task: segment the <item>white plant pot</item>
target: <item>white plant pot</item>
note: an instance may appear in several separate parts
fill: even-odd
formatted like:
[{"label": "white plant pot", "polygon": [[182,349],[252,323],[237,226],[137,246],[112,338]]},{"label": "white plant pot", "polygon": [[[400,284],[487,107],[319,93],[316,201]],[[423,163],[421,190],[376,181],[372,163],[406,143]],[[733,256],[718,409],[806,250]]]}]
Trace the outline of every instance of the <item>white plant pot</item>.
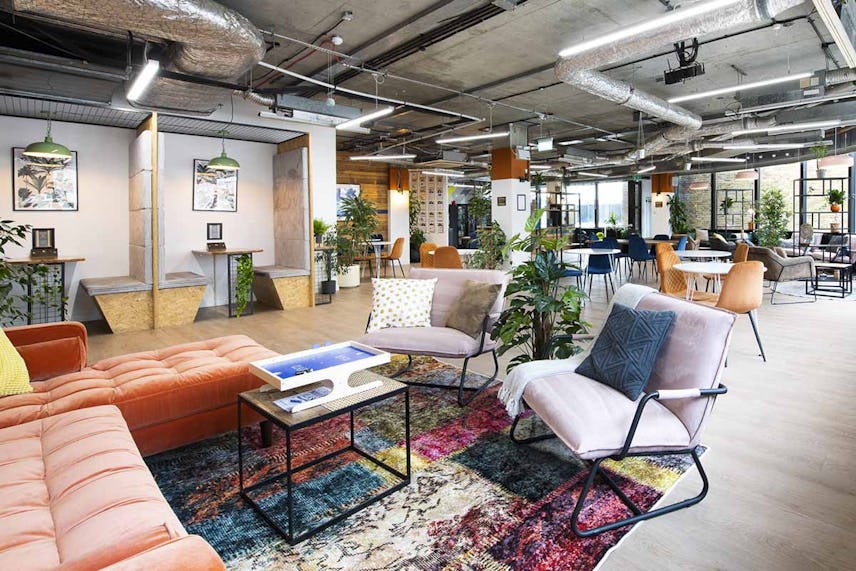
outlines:
[{"label": "white plant pot", "polygon": [[360,284],[360,265],[356,264],[348,267],[338,274],[337,279],[339,288],[349,288],[358,287]]}]

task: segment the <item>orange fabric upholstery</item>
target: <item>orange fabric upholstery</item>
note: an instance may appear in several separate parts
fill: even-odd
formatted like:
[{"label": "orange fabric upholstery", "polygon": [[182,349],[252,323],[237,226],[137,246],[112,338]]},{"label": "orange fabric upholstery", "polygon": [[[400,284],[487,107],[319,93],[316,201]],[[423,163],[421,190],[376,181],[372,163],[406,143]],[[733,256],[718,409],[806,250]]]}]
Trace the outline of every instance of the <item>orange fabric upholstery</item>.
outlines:
[{"label": "orange fabric upholstery", "polygon": [[87,333],[85,327],[79,322],[68,321],[53,323],[36,325],[18,326],[3,328],[6,335],[15,346],[32,344],[47,341],[75,337],[79,338],[85,346],[87,343]]},{"label": "orange fabric upholstery", "polygon": [[[186,568],[221,569],[212,550],[200,546],[201,538],[183,541],[188,535],[165,500],[137,450],[119,410],[111,405],[84,409],[0,429],[0,541],[0,569],[100,569],[146,553],[160,552],[158,564],[150,563],[146,569]],[[142,569],[121,566],[116,569]]]},{"label": "orange fabric upholstery", "polygon": [[77,372],[83,369],[86,364],[86,348],[82,340],[77,336],[61,339],[57,339],[24,345],[17,345],[16,349],[24,360],[29,373],[30,381],[42,381],[68,373]]},{"label": "orange fabric upholstery", "polygon": [[[141,451],[148,454],[192,442],[231,429],[235,424],[195,422],[209,413],[225,408],[234,412],[237,393],[262,386],[263,382],[249,372],[248,362],[276,355],[246,336],[238,335],[180,345],[160,350],[126,355],[103,360],[80,371],[32,383],[35,392],[0,398],[0,428],[19,424],[83,408],[113,403],[120,409]],[[194,427],[185,432],[169,431],[176,424]]]},{"label": "orange fabric upholstery", "polygon": [[742,242],[737,244],[734,252],[732,258],[734,263],[746,262],[748,256],[749,248],[748,244]]},{"label": "orange fabric upholstery", "polygon": [[437,244],[430,242],[426,242],[421,245],[419,249],[420,253],[421,267],[426,268],[430,268],[434,267],[434,254],[430,254],[427,252],[435,251],[437,248]]},{"label": "orange fabric upholstery", "polygon": [[444,246],[436,249],[434,256],[434,267],[442,269],[463,269],[463,266],[461,258],[456,248],[449,246]]},{"label": "orange fabric upholstery", "polygon": [[716,307],[738,313],[747,313],[760,307],[762,303],[764,266],[762,262],[756,261],[736,263],[728,273],[728,279],[723,285],[715,305]]},{"label": "orange fabric upholstery", "polygon": [[225,570],[224,564],[212,547],[199,536],[185,536],[171,541],[158,546],[105,568],[104,571],[173,571],[179,569],[191,569],[201,571],[216,571]]},{"label": "orange fabric upholstery", "polygon": [[[657,267],[660,278],[659,292],[676,297],[686,298],[687,290],[687,282],[686,275],[678,270],[674,269],[674,265],[680,262],[671,245],[667,243],[660,243],[655,245]],[[698,301],[716,299],[716,295],[704,292],[692,291],[691,300]]]}]

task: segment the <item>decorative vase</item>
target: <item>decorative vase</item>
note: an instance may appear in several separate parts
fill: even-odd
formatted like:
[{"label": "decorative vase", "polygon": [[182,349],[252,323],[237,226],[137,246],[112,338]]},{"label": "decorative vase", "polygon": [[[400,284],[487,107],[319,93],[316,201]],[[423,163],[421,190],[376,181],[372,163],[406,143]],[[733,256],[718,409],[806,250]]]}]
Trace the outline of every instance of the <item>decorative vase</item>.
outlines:
[{"label": "decorative vase", "polygon": [[836,203],[832,203],[831,205],[830,203],[830,210],[833,212],[837,213],[841,211],[841,205],[840,205]]},{"label": "decorative vase", "polygon": [[338,284],[340,288],[349,288],[358,287],[360,284],[360,264],[355,264],[348,267],[338,274]]}]

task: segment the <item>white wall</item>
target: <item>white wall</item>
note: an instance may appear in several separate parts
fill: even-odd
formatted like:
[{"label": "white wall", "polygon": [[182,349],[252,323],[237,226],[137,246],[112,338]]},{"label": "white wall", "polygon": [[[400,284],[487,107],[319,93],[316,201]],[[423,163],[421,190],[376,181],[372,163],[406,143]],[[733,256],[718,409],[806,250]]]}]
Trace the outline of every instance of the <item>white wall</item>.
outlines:
[{"label": "white wall", "polygon": [[[493,201],[492,208],[492,216],[500,225],[502,229],[509,238],[515,234],[524,234],[526,222],[530,214],[528,210],[530,200],[529,195],[530,185],[529,181],[522,182],[517,179],[492,180],[491,192]],[[511,257],[512,264],[518,264],[527,259],[528,255],[524,252],[512,252]],[[517,210],[517,195],[524,195],[526,208],[524,211]],[[505,206],[498,206],[498,199],[505,197]]]},{"label": "white wall", "polygon": [[[163,261],[165,272],[193,271],[214,278],[213,257],[193,254],[191,250],[205,250],[207,223],[223,223],[223,240],[229,248],[260,248],[265,251],[254,255],[255,265],[270,265],[274,263],[273,196],[272,158],[276,151],[276,145],[232,140],[226,140],[227,154],[239,162],[237,212],[206,212],[192,210],[193,159],[211,159],[221,153],[220,139],[165,133],[165,157],[161,164],[163,169],[159,183],[159,193],[164,196],[165,220],[164,237],[165,257]],[[213,288],[209,285],[201,306],[226,304],[227,287],[225,257],[217,256],[217,285]]]},{"label": "white wall", "polygon": [[389,224],[389,239],[396,239],[402,236],[405,240],[404,250],[401,259],[401,264],[406,265],[410,264],[410,252],[409,203],[410,191],[389,190],[389,198],[388,202],[389,206],[388,216]]},{"label": "white wall", "polygon": [[[12,210],[12,147],[22,147],[45,137],[46,121],[0,116],[0,216],[22,224],[56,229],[56,244],[61,255],[78,255],[86,258],[85,262],[67,265],[67,277],[70,318],[78,320],[100,319],[100,315],[94,303],[78,285],[80,278],[128,275],[128,192],[129,146],[135,135],[134,130],[57,122],[53,123],[52,133],[54,140],[77,152],[79,210],[75,212],[42,212],[38,211],[18,212]],[[29,235],[22,247],[7,246],[6,255],[10,257],[27,256],[31,247]]]}]

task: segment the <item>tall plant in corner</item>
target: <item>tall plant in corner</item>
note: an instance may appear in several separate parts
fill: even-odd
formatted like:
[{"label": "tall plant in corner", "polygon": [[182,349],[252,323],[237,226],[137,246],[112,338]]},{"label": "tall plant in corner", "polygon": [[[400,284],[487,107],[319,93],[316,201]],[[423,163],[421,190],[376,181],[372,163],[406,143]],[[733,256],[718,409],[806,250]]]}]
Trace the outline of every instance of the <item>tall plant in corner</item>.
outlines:
[{"label": "tall plant in corner", "polygon": [[572,335],[586,332],[588,324],[581,319],[582,301],[586,295],[574,286],[563,287],[559,282],[570,265],[562,261],[561,252],[567,242],[567,237],[548,237],[538,224],[545,210],[541,209],[531,214],[525,226],[526,235],[514,235],[505,247],[506,253],[514,251],[530,253],[529,260],[516,266],[512,271],[512,279],[506,291],[507,307],[502,313],[492,332],[492,338],[499,341],[498,353],[502,355],[511,350],[520,351],[509,361],[508,370],[524,362],[557,358],[566,358],[581,351],[574,341]]},{"label": "tall plant in corner", "polygon": [[777,188],[764,189],[756,214],[757,226],[755,233],[755,240],[762,246],[772,248],[779,246],[781,240],[787,231],[789,214],[785,197],[781,190]]},{"label": "tall plant in corner", "polygon": [[670,209],[669,214],[669,223],[673,234],[687,234],[689,231],[689,215],[686,201],[681,198],[676,192],[668,197],[668,204]]}]

